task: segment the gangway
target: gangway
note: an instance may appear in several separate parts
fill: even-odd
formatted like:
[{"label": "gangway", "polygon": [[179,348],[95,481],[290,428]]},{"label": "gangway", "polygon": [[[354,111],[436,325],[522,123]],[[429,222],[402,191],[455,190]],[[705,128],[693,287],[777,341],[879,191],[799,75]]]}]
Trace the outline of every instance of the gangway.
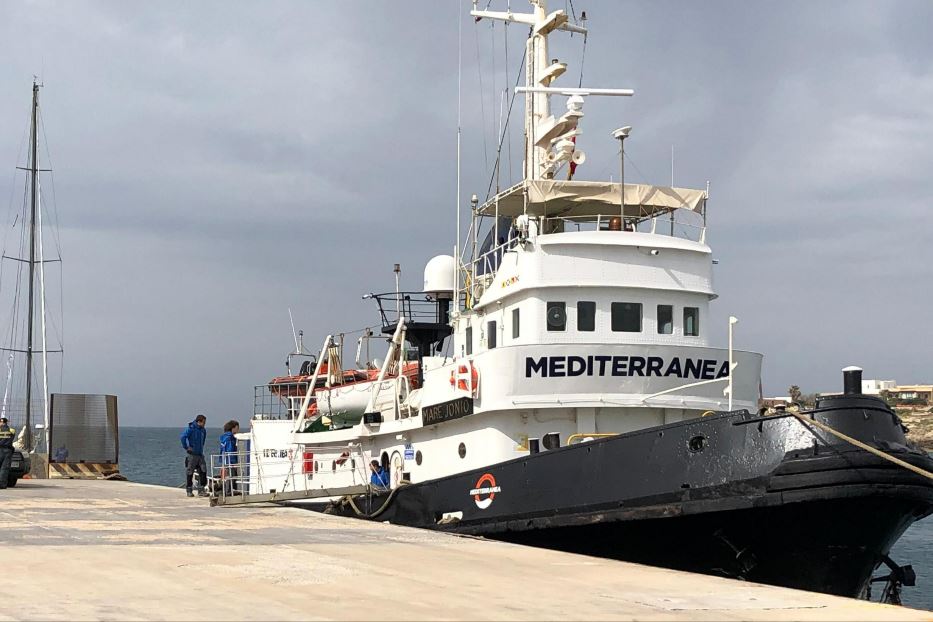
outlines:
[{"label": "gangway", "polygon": [[335,498],[372,492],[369,482],[368,461],[359,444],[350,444],[345,447],[298,445],[280,454],[263,453],[254,447],[246,451],[211,455],[209,481],[210,505],[215,506]]}]

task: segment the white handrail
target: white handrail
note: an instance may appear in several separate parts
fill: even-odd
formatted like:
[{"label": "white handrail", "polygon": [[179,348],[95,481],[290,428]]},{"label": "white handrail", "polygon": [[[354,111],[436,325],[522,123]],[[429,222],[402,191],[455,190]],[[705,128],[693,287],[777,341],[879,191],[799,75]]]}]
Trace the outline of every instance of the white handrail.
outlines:
[{"label": "white handrail", "polygon": [[[382,388],[382,385],[390,365],[394,358],[398,347],[401,335],[404,331],[405,325],[405,318],[403,315],[399,320],[391,341],[388,353],[379,374],[375,387],[371,394],[370,399],[364,412],[368,413],[372,412],[375,406],[375,402]],[[399,373],[403,372],[400,368]]]},{"label": "white handrail", "polygon": [[[663,395],[698,386],[720,382],[731,383],[732,380],[731,369],[730,374],[722,377],[709,380],[705,380],[697,382],[681,385],[665,390],[646,396],[642,400],[643,403],[650,399]],[[732,370],[738,367],[738,363],[737,361],[732,364]]]},{"label": "white handrail", "polygon": [[328,335],[324,340],[312,377],[307,389],[299,414],[293,427],[293,433],[299,432],[306,418],[306,414],[315,389],[316,382],[320,372],[322,364],[328,348],[333,338],[333,335]]}]

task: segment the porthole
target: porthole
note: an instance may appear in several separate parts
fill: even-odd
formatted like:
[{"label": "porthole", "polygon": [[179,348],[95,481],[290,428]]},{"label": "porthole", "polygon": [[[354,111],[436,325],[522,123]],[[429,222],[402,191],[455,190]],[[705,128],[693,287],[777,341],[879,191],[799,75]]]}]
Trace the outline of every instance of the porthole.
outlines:
[{"label": "porthole", "polygon": [[415,458],[416,464],[420,466],[422,463],[423,458],[422,453],[420,450],[416,452]]},{"label": "porthole", "polygon": [[465,445],[462,441],[459,445],[458,449],[458,453],[461,459],[465,458],[466,454],[466,447]]},{"label": "porthole", "polygon": [[691,452],[699,452],[703,451],[707,444],[707,440],[705,436],[698,435],[690,438],[688,442],[688,447]]}]

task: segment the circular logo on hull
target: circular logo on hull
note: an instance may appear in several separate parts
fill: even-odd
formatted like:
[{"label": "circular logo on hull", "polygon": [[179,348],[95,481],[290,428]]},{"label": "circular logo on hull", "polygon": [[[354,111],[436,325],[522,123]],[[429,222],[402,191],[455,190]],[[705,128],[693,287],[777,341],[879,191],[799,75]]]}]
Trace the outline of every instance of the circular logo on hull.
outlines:
[{"label": "circular logo on hull", "polygon": [[491,505],[495,497],[496,493],[501,492],[501,487],[498,486],[493,475],[489,473],[485,473],[479,478],[474,487],[469,494],[472,495],[476,504],[479,509],[486,509]]}]

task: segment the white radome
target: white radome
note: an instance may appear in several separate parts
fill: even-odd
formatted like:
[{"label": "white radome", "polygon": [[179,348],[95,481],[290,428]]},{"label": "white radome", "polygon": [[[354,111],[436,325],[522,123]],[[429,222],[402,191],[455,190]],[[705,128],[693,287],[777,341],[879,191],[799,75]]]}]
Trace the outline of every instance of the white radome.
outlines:
[{"label": "white radome", "polygon": [[423,291],[428,294],[432,294],[439,297],[452,297],[455,287],[455,261],[453,257],[449,255],[440,255],[432,258],[426,265],[424,271],[424,287]]}]

